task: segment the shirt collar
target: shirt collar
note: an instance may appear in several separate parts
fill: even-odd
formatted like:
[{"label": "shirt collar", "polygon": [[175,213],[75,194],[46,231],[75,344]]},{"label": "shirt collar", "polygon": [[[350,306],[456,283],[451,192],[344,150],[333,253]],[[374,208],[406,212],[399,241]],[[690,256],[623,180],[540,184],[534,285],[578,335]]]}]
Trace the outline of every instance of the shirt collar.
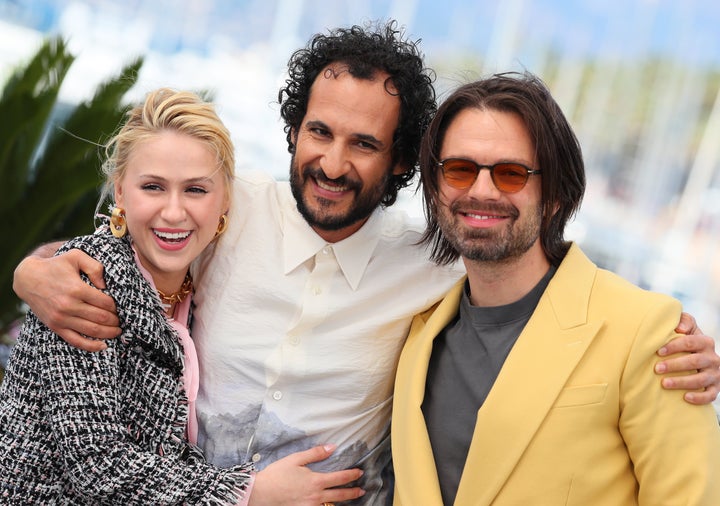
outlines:
[{"label": "shirt collar", "polygon": [[331,247],[343,274],[348,283],[353,290],[357,289],[381,235],[383,213],[380,209],[376,209],[365,224],[356,232],[344,240],[334,243],[328,243],[311,228],[299,212],[294,198],[290,195],[292,202],[286,202],[283,208],[283,246],[284,271],[286,275],[313,257],[325,247]]}]

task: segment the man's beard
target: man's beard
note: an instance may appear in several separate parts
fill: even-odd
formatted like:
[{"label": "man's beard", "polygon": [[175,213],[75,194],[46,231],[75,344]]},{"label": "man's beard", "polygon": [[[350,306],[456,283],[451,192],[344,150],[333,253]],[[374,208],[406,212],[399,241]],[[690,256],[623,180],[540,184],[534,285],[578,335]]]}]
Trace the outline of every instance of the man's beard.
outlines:
[{"label": "man's beard", "polygon": [[539,237],[542,219],[542,207],[538,206],[533,213],[527,216],[521,222],[518,218],[519,214],[517,209],[511,206],[486,205],[479,208],[472,208],[476,211],[481,210],[499,212],[510,217],[509,223],[502,230],[485,228],[479,229],[473,229],[461,223],[457,217],[457,211],[463,205],[456,201],[449,208],[443,205],[438,214],[438,222],[443,236],[462,257],[471,261],[504,263],[519,258],[530,249]]},{"label": "man's beard", "polygon": [[[379,205],[388,188],[390,176],[390,170],[386,171],[381,181],[372,187],[365,190],[362,181],[352,180],[344,176],[333,180],[327,178],[322,170],[311,167],[305,167],[301,179],[300,170],[293,157],[291,161],[290,184],[293,195],[296,200],[298,210],[309,225],[321,230],[333,231],[342,229],[353,225],[368,218]],[[315,199],[318,205],[314,209],[309,206],[302,190],[309,178],[339,186],[345,186],[355,194],[355,198],[346,211],[340,214],[333,214],[332,209],[339,204],[331,200],[320,198]]]}]

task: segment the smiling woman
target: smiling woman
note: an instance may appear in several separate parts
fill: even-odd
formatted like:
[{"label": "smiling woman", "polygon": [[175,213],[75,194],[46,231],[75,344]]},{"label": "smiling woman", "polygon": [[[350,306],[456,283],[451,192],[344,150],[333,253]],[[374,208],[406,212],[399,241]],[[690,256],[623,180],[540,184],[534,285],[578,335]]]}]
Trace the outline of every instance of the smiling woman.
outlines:
[{"label": "smiling woman", "polygon": [[[101,500],[125,504],[218,502],[233,504],[242,498],[251,478],[249,464],[221,470],[206,463],[194,443],[197,432],[194,405],[198,389],[197,359],[187,326],[191,310],[192,287],[188,272],[189,265],[215,240],[228,223],[229,189],[234,172],[233,146],[228,132],[211,105],[192,93],[161,89],[149,94],[144,104],[133,109],[117,135],[108,143],[108,159],[104,166],[108,181],[103,194],[113,193],[116,202],[109,225],[105,218],[93,235],[73,238],[61,250],[82,250],[103,265],[106,291],[115,301],[123,334],[98,354],[88,354],[65,343],[30,312],[21,331],[0,390],[0,496],[12,502],[48,503],[62,499],[76,504],[94,504]],[[171,293],[169,306],[162,306],[163,293]]]},{"label": "smiling woman", "polygon": [[[228,210],[229,196],[223,171],[218,170],[217,154],[203,141],[190,134],[167,130],[137,144],[128,158],[127,166],[114,184],[116,208],[133,209],[126,217],[127,226],[140,262],[149,272],[158,291],[164,293],[178,292],[188,272],[188,266],[214,238],[221,220]],[[173,316],[172,307],[168,308],[169,316]]]}]

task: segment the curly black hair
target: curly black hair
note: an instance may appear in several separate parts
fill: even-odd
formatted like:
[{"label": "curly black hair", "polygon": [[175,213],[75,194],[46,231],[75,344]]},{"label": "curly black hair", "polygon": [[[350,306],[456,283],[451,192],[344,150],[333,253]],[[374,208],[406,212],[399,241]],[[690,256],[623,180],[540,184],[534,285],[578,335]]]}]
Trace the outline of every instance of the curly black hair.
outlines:
[{"label": "curly black hair", "polygon": [[293,132],[299,130],[307,110],[311,87],[319,73],[332,62],[342,62],[353,77],[361,79],[369,79],[378,71],[386,72],[392,85],[401,100],[401,109],[398,127],[394,134],[392,150],[394,164],[401,163],[408,169],[401,174],[391,176],[386,193],[382,198],[381,205],[390,206],[396,201],[399,190],[409,185],[417,171],[420,141],[437,108],[434,86],[435,73],[424,66],[423,56],[418,49],[419,41],[408,41],[394,19],[381,26],[368,25],[364,28],[356,25],[349,28],[338,28],[326,34],[315,34],[305,47],[294,52],[288,63],[288,78],[278,94],[281,116],[285,122],[285,130],[289,153],[294,153]]}]

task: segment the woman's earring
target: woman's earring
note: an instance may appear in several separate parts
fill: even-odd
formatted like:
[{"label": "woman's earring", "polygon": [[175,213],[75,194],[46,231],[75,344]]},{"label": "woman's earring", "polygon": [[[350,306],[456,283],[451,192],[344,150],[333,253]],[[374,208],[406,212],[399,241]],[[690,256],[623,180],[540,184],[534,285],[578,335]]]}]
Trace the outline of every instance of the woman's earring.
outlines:
[{"label": "woman's earring", "polygon": [[110,228],[112,235],[118,238],[123,238],[127,231],[127,226],[124,209],[116,206],[112,210],[110,221]]},{"label": "woman's earring", "polygon": [[219,223],[214,238],[216,238],[222,234],[227,228],[228,222],[227,214],[222,214],[219,219]]}]

